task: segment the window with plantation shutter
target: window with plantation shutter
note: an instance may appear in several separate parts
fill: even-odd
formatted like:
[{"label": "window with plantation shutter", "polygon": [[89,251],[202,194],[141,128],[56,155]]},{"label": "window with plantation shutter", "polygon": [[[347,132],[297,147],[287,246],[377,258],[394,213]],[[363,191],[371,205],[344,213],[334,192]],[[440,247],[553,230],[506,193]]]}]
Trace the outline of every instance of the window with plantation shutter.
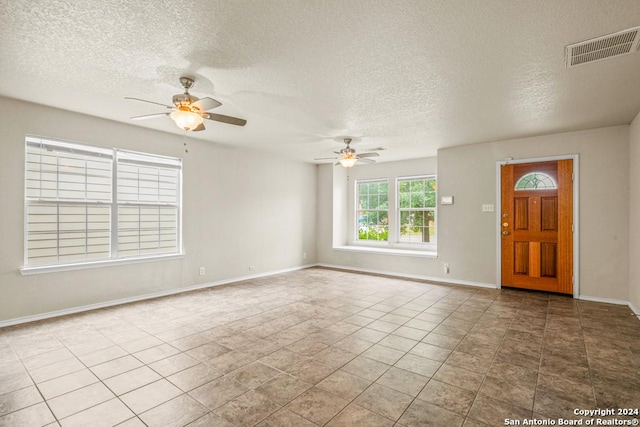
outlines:
[{"label": "window with plantation shutter", "polygon": [[180,253],[181,165],[180,159],[58,141],[28,136],[26,140],[25,203],[25,269],[35,267],[93,263],[127,258],[146,257]]}]

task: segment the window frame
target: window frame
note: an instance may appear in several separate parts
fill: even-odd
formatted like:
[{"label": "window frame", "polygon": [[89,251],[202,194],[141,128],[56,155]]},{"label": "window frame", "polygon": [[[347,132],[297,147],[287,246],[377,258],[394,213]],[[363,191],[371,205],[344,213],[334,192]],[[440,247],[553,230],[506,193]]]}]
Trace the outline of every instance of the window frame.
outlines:
[{"label": "window frame", "polygon": [[[438,195],[437,190],[438,192],[437,178],[436,174],[420,174],[422,175],[400,176],[396,177],[395,193],[396,209],[396,241],[398,246],[413,247],[422,247],[426,249],[431,249],[436,250],[438,238],[437,227],[438,221],[437,217]],[[434,242],[409,242],[401,241],[401,216],[403,211],[433,211],[434,233]],[[401,182],[413,181],[415,180],[434,180],[436,183],[436,188],[434,192],[434,207],[414,208],[400,208],[400,186]]]},{"label": "window frame", "polygon": [[[521,176],[514,185],[514,191],[536,191],[553,190],[558,188],[557,180],[551,175],[545,172],[541,171],[532,171]],[[538,187],[538,182],[545,183],[545,187]],[[535,186],[531,187],[526,186],[533,181]],[[524,180],[533,174],[533,180],[528,179],[527,181]],[[542,181],[536,177],[537,174],[543,177]],[[519,188],[520,183],[524,183],[524,186]],[[550,182],[550,186],[546,184],[546,180]]]},{"label": "window frame", "polygon": [[[20,270],[23,275],[48,272],[82,269],[115,264],[139,263],[143,261],[183,258],[182,227],[183,159],[149,153],[145,153],[109,147],[104,147],[31,135],[25,135],[25,141],[24,212],[24,245],[23,249],[24,255],[23,265]],[[29,207],[48,205],[61,206],[96,206],[109,207],[108,257],[94,258],[84,258],[76,260],[59,260],[60,251],[59,230],[56,243],[57,261],[50,263],[29,263]],[[106,158],[110,158],[110,169],[111,177],[109,201],[101,201],[91,200],[86,197],[82,200],[72,200],[61,198],[57,190],[56,197],[31,197],[28,192],[29,168],[29,145],[51,145],[58,152],[66,151],[94,155],[99,152]],[[175,251],[150,253],[131,256],[123,256],[118,254],[118,221],[119,209],[123,206],[170,206],[176,210],[175,221]],[[175,203],[124,202],[118,199],[118,166],[124,163],[122,157],[134,158],[140,156],[145,159],[155,159],[149,166],[160,168],[176,169]],[[56,190],[59,189],[59,178],[56,177]],[[86,236],[89,227],[84,230]],[[57,223],[59,228],[60,221],[58,218]]]},{"label": "window frame", "polygon": [[[365,177],[349,180],[348,189],[350,195],[346,213],[347,225],[349,231],[343,244],[334,243],[333,248],[339,250],[368,253],[375,253],[405,256],[430,257],[437,258],[437,231],[438,205],[437,200],[438,196],[437,173],[418,173],[410,175],[401,175],[392,173],[384,174],[376,174],[366,173]],[[436,181],[436,188],[434,214],[436,237],[433,242],[424,243],[420,242],[400,242],[399,187],[398,181],[420,177],[427,177]],[[367,181],[386,181],[388,185],[388,240],[384,241],[368,240],[358,240],[358,184]]]},{"label": "window frame", "polygon": [[[360,245],[384,245],[390,243],[390,237],[389,233],[391,229],[389,222],[390,222],[390,214],[391,210],[389,207],[389,178],[372,178],[370,179],[355,179],[354,204],[354,230],[353,241]],[[387,217],[387,240],[377,240],[359,239],[359,213],[364,211],[385,212]],[[359,184],[370,183],[387,183],[387,209],[370,209],[362,210],[358,209],[359,203]]]}]

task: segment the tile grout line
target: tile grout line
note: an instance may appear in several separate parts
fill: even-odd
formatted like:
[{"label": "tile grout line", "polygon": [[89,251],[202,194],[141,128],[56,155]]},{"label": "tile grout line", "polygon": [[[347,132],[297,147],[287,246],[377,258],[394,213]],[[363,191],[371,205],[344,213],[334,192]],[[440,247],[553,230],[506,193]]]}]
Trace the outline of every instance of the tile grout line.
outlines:
[{"label": "tile grout line", "polygon": [[[511,325],[512,325],[517,314],[517,308],[515,312],[511,318],[507,327],[506,331],[501,340],[498,348],[489,362],[489,366],[483,376],[479,386],[475,394],[474,400],[469,407],[465,416],[463,423],[469,418],[469,414],[475,403],[480,395],[480,391],[485,382],[488,375],[489,371],[496,360],[499,352],[506,339],[508,331]],[[525,298],[522,297],[518,307],[522,306],[523,302]],[[496,302],[497,296],[485,312]],[[475,420],[474,417],[470,419]]]}]

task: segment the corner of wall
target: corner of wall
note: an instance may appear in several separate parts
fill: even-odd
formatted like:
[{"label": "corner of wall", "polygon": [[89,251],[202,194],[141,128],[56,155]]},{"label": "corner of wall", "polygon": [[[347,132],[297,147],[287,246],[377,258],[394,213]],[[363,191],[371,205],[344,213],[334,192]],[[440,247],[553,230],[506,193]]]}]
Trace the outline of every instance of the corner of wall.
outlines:
[{"label": "corner of wall", "polygon": [[629,198],[630,209],[629,216],[629,237],[630,241],[629,256],[629,300],[632,307],[635,307],[636,314],[640,314],[637,310],[640,305],[640,268],[636,262],[640,257],[640,226],[636,220],[640,215],[640,111],[630,125],[629,138],[629,167],[630,171]]},{"label": "corner of wall", "polygon": [[348,187],[348,170],[344,168],[337,168],[333,167],[333,220],[332,247],[346,245],[348,216],[347,209]]}]

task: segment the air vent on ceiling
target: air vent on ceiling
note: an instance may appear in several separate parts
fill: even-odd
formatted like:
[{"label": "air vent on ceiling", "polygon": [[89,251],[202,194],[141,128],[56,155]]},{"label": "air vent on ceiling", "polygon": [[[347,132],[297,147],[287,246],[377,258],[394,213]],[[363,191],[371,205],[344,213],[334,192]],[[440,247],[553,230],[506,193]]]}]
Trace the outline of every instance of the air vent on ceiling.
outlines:
[{"label": "air vent on ceiling", "polygon": [[640,27],[635,27],[623,31],[566,46],[565,53],[565,63],[567,68],[616,56],[620,56],[638,51],[640,43]]}]

